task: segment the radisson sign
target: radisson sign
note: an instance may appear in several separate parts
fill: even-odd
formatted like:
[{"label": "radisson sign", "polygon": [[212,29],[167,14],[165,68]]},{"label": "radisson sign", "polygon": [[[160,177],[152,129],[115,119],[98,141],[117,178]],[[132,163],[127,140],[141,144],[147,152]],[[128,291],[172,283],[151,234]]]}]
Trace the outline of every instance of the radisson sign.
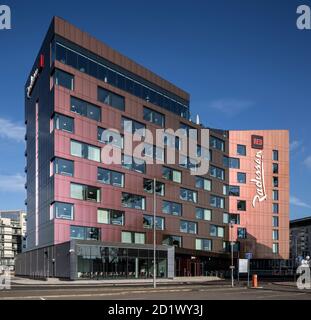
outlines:
[{"label": "radisson sign", "polygon": [[263,137],[259,136],[252,136],[252,148],[257,149],[262,149],[259,151],[257,151],[255,158],[255,178],[250,181],[256,184],[256,194],[253,199],[253,206],[255,209],[257,201],[259,203],[265,201],[267,198],[265,183],[264,163],[263,162]]},{"label": "radisson sign", "polygon": [[36,69],[33,74],[30,78],[29,86],[26,89],[27,98],[29,99],[31,98],[31,94],[37,80],[41,72],[44,67],[44,56],[42,53],[39,58],[39,65]]}]

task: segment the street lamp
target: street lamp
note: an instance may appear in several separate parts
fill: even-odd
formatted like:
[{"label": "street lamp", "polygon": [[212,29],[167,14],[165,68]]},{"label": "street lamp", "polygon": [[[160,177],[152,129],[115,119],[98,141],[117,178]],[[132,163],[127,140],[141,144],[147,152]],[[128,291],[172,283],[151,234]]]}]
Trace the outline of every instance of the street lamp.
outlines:
[{"label": "street lamp", "polygon": [[231,268],[230,266],[231,270],[231,284],[233,288],[234,286],[234,244],[232,236],[233,232],[233,229],[234,225],[232,221],[231,220],[229,224],[231,232],[230,233],[231,250]]},{"label": "street lamp", "polygon": [[156,288],[156,250],[156,179],[154,179],[153,194],[154,192],[153,215],[153,249],[154,253],[153,262],[154,260],[153,269],[153,287]]}]

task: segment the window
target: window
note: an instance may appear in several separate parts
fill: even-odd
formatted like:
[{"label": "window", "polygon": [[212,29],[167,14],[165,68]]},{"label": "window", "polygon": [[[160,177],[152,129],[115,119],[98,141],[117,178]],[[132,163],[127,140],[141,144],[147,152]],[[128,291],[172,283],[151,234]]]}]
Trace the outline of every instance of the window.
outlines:
[{"label": "window", "polygon": [[73,220],[74,208],[73,204],[59,202],[55,202],[53,205],[54,211],[54,216],[56,219]]},{"label": "window", "polygon": [[279,192],[277,190],[273,190],[273,199],[274,201],[278,201],[279,199]]},{"label": "window", "polygon": [[224,185],[223,188],[223,194],[229,196],[234,196],[239,197],[240,195],[240,187],[238,186],[232,186]]},{"label": "window", "polygon": [[197,203],[197,192],[188,189],[182,188],[180,190],[180,199],[185,201],[194,202],[192,203]]},{"label": "window", "polygon": [[272,239],[275,241],[279,240],[279,231],[277,230],[273,230],[272,233]]},{"label": "window", "polygon": [[194,130],[196,129],[192,127],[184,123],[180,123],[180,129],[181,129],[185,130],[187,135],[189,135],[189,130],[193,130],[194,129]]},{"label": "window", "polygon": [[225,199],[221,197],[211,195],[210,198],[210,205],[215,208],[217,208],[224,209],[225,205]]},{"label": "window", "polygon": [[74,162],[69,160],[59,158],[55,158],[53,162],[54,166],[54,173],[57,174],[74,177],[73,176],[74,174]]},{"label": "window", "polygon": [[71,198],[77,199],[80,200],[91,201],[100,202],[100,188],[72,183],[71,184]]},{"label": "window", "polygon": [[238,172],[237,175],[237,182],[241,184],[246,184],[246,173],[244,173]]},{"label": "window", "polygon": [[238,144],[237,147],[237,154],[241,156],[246,156],[246,147],[247,146]]},{"label": "window", "polygon": [[237,203],[237,210],[240,211],[246,211],[246,201],[242,200],[238,200]]},{"label": "window", "polygon": [[190,170],[192,171],[196,171],[198,166],[199,166],[199,162],[197,160],[181,155],[179,157],[179,166]]},{"label": "window", "polygon": [[181,216],[182,214],[182,205],[178,203],[167,201],[163,201],[162,204],[162,212],[166,214],[177,216]]},{"label": "window", "polygon": [[64,131],[72,133],[74,132],[74,119],[70,117],[65,116],[60,114],[55,114],[54,117],[54,127],[55,129]]},{"label": "window", "polygon": [[212,249],[212,240],[206,239],[196,239],[196,250],[209,251],[213,250]]},{"label": "window", "polygon": [[278,188],[279,186],[279,181],[278,177],[273,177],[273,186],[274,188]]},{"label": "window", "polygon": [[99,127],[98,128],[98,134],[97,132],[98,137],[98,141],[107,144],[112,145],[118,148],[123,149],[124,145],[124,139],[122,135],[121,135],[117,132]]},{"label": "window", "polygon": [[272,210],[273,208],[273,213],[278,214],[279,212],[279,205],[277,203],[273,203],[272,207],[273,206]]},{"label": "window", "polygon": [[181,172],[167,167],[163,167],[162,172],[162,177],[167,180],[170,180],[177,183],[181,183]]},{"label": "window", "polygon": [[71,141],[71,155],[90,160],[100,162],[100,148],[93,146],[80,142],[72,140]]},{"label": "window", "polygon": [[[153,216],[145,215],[143,217],[143,227],[147,229],[153,229]],[[164,224],[164,218],[160,217],[156,217],[156,229],[159,230],[163,230],[165,229]]]},{"label": "window", "polygon": [[151,158],[159,160],[164,162],[164,149],[159,147],[157,147],[147,143],[144,143],[144,147],[143,152],[142,152],[144,156],[147,156]]},{"label": "window", "polygon": [[106,89],[99,87],[98,88],[98,99],[99,101],[112,107],[120,110],[123,111],[125,110],[125,98],[112,92]]},{"label": "window", "polygon": [[197,147],[197,157],[200,157],[206,160],[211,161],[212,159],[212,151],[205,148],[199,145]]},{"label": "window", "polygon": [[272,227],[276,228],[279,227],[279,218],[275,216],[273,216],[272,219]]},{"label": "window", "polygon": [[124,174],[119,172],[101,168],[98,168],[98,181],[105,184],[112,185],[118,187],[124,187]]},{"label": "window", "polygon": [[119,226],[124,225],[125,212],[116,210],[109,209],[98,209],[97,212],[97,222],[101,224],[104,224],[119,225]]},{"label": "window", "polygon": [[218,138],[211,136],[210,139],[210,146],[215,149],[222,151],[226,150],[225,149],[225,142],[222,140]]},{"label": "window", "polygon": [[223,223],[228,224],[238,224],[236,225],[240,224],[240,215],[236,214],[232,214],[224,213],[223,216]]},{"label": "window", "polygon": [[273,169],[272,167],[273,171],[273,174],[278,174],[279,172],[279,165],[277,163],[273,163]]},{"label": "window", "polygon": [[165,235],[162,242],[163,245],[167,245],[171,246],[180,247],[178,248],[182,247],[182,237],[178,236],[170,235]]},{"label": "window", "polygon": [[122,234],[121,238],[122,243],[135,244],[145,244],[145,235],[144,233],[132,232],[123,231]]},{"label": "window", "polygon": [[196,188],[203,189],[207,191],[211,191],[212,187],[211,189],[211,181],[207,179],[200,177],[196,177],[196,185],[195,183]]},{"label": "window", "polygon": [[273,254],[278,254],[279,252],[279,244],[277,243],[273,243],[272,250]]},{"label": "window", "polygon": [[165,123],[165,119],[164,115],[160,113],[145,107],[144,108],[144,115],[143,113],[144,120],[145,120],[152,123],[162,127],[164,127]]},{"label": "window", "polygon": [[237,231],[237,235],[238,239],[246,239],[247,237],[247,232],[246,228],[238,228]]},{"label": "window", "polygon": [[71,239],[86,240],[94,240],[99,241],[100,239],[100,229],[92,227],[71,226],[70,226],[70,237]]},{"label": "window", "polygon": [[212,166],[210,166],[210,174],[212,177],[217,178],[221,180],[224,180],[225,178],[225,171],[223,169]]},{"label": "window", "polygon": [[139,159],[125,155],[122,155],[122,164],[123,168],[140,173],[146,173],[146,164],[144,160]]},{"label": "window", "polygon": [[273,150],[273,158],[272,156],[273,161],[279,161],[279,154],[278,150]]},{"label": "window", "polygon": [[236,158],[228,157],[224,156],[223,159],[223,163],[224,167],[225,167],[233,169],[240,169],[240,159]]},{"label": "window", "polygon": [[60,86],[61,86],[70,90],[74,90],[74,76],[66,72],[56,69],[54,73],[54,84]]},{"label": "window", "polygon": [[197,223],[188,221],[180,221],[180,232],[193,234],[197,234]]},{"label": "window", "polygon": [[145,125],[141,123],[125,117],[122,117],[121,121],[121,125],[124,131],[134,134],[135,134],[135,132],[139,130],[139,134],[140,132],[142,136],[145,136],[145,131],[146,127]]},{"label": "window", "polygon": [[128,208],[141,210],[145,210],[145,201],[146,203],[145,197],[139,196],[141,195],[137,195],[126,193],[122,193],[122,206]]},{"label": "window", "polygon": [[217,226],[215,225],[210,225],[210,236],[219,237],[223,238],[224,236],[224,227]]},{"label": "window", "polygon": [[96,121],[101,121],[101,111],[100,107],[94,105],[83,100],[73,97],[71,97],[71,111],[80,115]]},{"label": "window", "polygon": [[201,208],[197,208],[195,209],[196,215],[196,219],[200,220],[211,221],[212,217],[212,211],[208,209]]},{"label": "window", "polygon": [[[144,179],[144,191],[153,194],[154,190],[154,180],[150,179]],[[156,191],[157,195],[164,196],[165,194],[165,187],[164,183],[162,183],[158,181],[156,181]]]}]

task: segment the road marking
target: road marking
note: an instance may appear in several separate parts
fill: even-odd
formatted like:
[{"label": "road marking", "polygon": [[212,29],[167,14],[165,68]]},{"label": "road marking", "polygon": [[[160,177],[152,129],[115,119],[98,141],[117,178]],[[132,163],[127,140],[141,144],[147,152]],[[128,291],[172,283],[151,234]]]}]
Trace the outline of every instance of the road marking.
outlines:
[{"label": "road marking", "polygon": [[41,300],[45,301],[46,299],[42,297],[40,297],[40,301]]}]

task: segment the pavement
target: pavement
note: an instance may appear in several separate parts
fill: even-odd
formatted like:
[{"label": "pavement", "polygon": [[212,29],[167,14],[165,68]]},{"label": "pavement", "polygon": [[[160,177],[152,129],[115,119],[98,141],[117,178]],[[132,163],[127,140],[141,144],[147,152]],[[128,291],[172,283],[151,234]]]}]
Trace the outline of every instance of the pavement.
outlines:
[{"label": "pavement", "polygon": [[77,283],[67,282],[57,283],[54,279],[52,284],[46,282],[38,284],[36,281],[27,279],[13,278],[11,290],[0,290],[0,300],[311,300],[311,290],[300,290],[295,286],[293,282],[276,282],[264,281],[260,283],[261,287],[257,289],[247,288],[245,282],[232,288],[230,281],[206,281],[202,282],[202,279],[194,279],[183,282],[179,279],[169,282],[160,281],[155,289],[150,282],[144,282],[133,284],[128,282],[121,284],[118,279],[118,284],[96,283],[96,285],[92,282]]}]

